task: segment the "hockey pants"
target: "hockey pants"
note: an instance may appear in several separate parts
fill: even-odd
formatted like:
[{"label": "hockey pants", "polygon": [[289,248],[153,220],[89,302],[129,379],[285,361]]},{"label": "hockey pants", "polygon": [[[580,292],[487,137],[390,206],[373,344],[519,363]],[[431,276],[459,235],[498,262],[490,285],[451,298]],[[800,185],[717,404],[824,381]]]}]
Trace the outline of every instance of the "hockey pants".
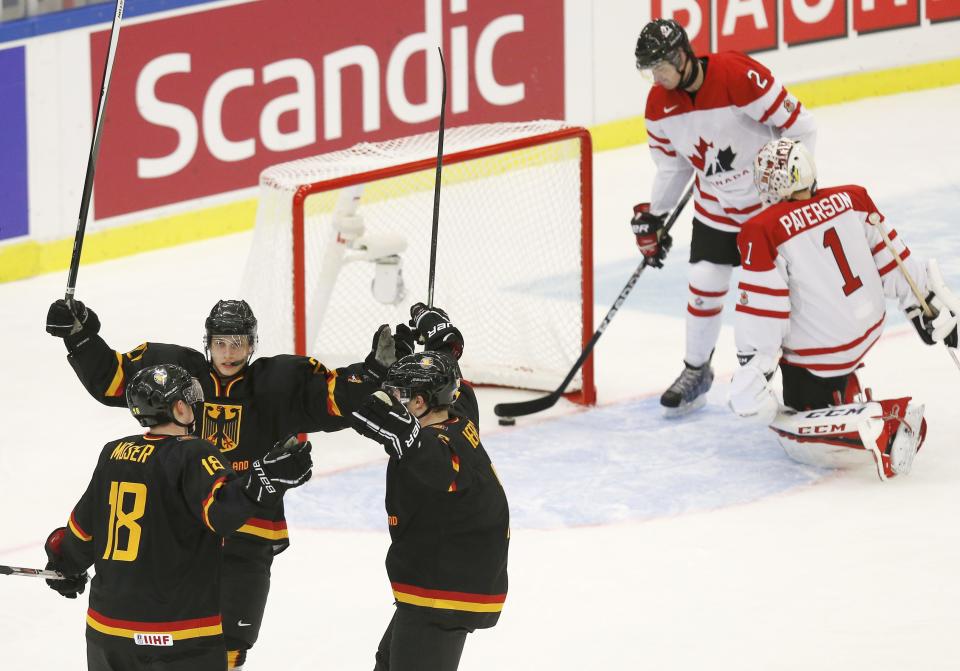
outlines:
[{"label": "hockey pants", "polygon": [[107,649],[88,639],[87,644],[87,671],[225,671],[227,667],[225,652],[221,647],[194,649],[184,653],[167,652],[161,653],[152,651]]},{"label": "hockey pants", "polygon": [[473,629],[439,624],[430,621],[418,611],[409,608],[397,607],[378,647],[374,671],[421,671],[427,669],[431,671],[454,671],[458,668],[466,637]]},{"label": "hockey pants", "polygon": [[270,571],[273,559],[273,550],[271,544],[249,541],[241,538],[231,537],[225,541],[222,558],[221,589],[221,602],[223,629],[227,651],[244,651],[253,647],[258,637],[270,587]]}]

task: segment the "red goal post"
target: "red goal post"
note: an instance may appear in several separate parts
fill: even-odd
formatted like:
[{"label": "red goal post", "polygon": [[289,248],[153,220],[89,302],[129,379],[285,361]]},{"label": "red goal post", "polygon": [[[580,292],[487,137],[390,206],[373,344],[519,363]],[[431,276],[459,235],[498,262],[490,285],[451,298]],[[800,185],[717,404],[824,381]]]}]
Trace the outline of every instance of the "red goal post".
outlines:
[{"label": "red goal post", "polygon": [[[592,204],[592,145],[588,130],[554,121],[476,125],[447,129],[440,206],[435,303],[446,309],[465,336],[466,346],[461,365],[465,377],[475,383],[552,391],[560,383],[593,333]],[[260,320],[260,353],[311,353],[330,367],[362,360],[369,350],[371,337],[378,324],[405,321],[410,303],[425,301],[437,138],[435,132],[378,143],[362,143],[348,149],[274,166],[262,172],[256,225],[242,291]],[[593,404],[596,397],[591,356],[566,395],[575,402]],[[391,282],[399,256],[407,295],[393,304],[380,301],[398,297]]]}]

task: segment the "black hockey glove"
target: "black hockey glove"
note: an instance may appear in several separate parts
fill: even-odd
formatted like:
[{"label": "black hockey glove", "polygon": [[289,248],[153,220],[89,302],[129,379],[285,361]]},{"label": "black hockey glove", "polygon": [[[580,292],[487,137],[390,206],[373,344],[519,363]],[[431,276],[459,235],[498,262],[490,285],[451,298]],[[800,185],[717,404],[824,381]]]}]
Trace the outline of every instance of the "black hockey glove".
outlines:
[{"label": "black hockey glove", "polygon": [[419,343],[423,344],[425,350],[451,354],[456,361],[460,358],[463,352],[464,342],[462,334],[451,322],[446,312],[438,307],[428,308],[424,303],[417,303],[410,307],[411,319],[409,323]]},{"label": "black hockey glove", "polygon": [[245,494],[258,505],[268,507],[276,505],[287,490],[302,485],[310,479],[312,472],[311,445],[309,441],[299,442],[296,434],[277,442],[265,456],[252,463],[244,488]]},{"label": "black hockey glove", "polygon": [[906,310],[906,315],[911,321],[918,334],[925,344],[932,345],[942,342],[949,347],[957,348],[958,344],[957,318],[934,292],[930,292],[926,298],[927,303],[935,314],[930,317],[925,316],[922,307],[918,305]]},{"label": "black hockey glove", "polygon": [[396,325],[394,332],[395,352],[397,360],[402,358],[415,352],[416,337],[414,333],[407,324],[402,323]]},{"label": "black hockey glove", "polygon": [[[89,578],[88,573],[85,571],[81,573],[69,575],[66,579],[54,580],[45,580],[48,586],[66,598],[74,599],[85,591],[85,586]],[[46,540],[44,548],[48,558],[48,562],[45,568],[67,574],[62,568],[62,553],[61,546],[66,531],[65,527],[60,527],[51,532]]]},{"label": "black hockey glove", "polygon": [[85,306],[83,302],[74,300],[70,305],[63,299],[58,299],[51,304],[48,310],[46,325],[46,331],[55,337],[73,340],[78,340],[90,335],[96,335],[100,329],[100,322],[95,312]]},{"label": "black hockey glove", "polygon": [[378,390],[367,397],[358,409],[351,414],[351,426],[360,434],[381,444],[389,456],[400,459],[411,450],[420,447],[420,424],[399,400],[382,390]]},{"label": "black hockey glove", "polygon": [[649,203],[641,203],[634,207],[634,215],[631,222],[631,227],[636,237],[636,244],[647,261],[647,265],[657,268],[662,268],[664,260],[672,245],[672,238],[669,234],[664,232],[664,215],[657,216],[649,213]]}]

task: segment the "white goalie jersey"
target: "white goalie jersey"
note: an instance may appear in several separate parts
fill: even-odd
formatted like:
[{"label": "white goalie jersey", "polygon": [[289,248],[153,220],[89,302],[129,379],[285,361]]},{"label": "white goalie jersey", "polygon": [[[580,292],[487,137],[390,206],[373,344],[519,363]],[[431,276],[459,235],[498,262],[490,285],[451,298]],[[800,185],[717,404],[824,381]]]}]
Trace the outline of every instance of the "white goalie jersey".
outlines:
[{"label": "white goalie jersey", "polygon": [[[820,189],[810,200],[778,202],[749,220],[739,232],[738,243],[742,261],[742,273],[738,288],[735,327],[736,346],[741,359],[758,353],[771,361],[782,361],[822,377],[835,377],[853,372],[881,334],[885,319],[885,298],[897,299],[902,310],[918,303],[876,226],[866,221],[870,213],[879,212],[864,187],[852,185]],[[924,295],[928,291],[924,265],[913,255],[895,229],[888,232],[892,245]]]}]

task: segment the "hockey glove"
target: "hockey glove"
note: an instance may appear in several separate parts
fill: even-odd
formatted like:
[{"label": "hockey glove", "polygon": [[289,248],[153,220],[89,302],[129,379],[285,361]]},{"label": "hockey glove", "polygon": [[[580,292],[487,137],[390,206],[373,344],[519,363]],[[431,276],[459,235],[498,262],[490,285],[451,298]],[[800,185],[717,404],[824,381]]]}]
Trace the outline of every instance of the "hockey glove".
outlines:
[{"label": "hockey glove", "polygon": [[649,212],[649,203],[642,203],[634,206],[634,215],[631,223],[631,227],[636,237],[636,243],[640,251],[647,261],[647,265],[657,268],[662,268],[664,260],[672,245],[672,238],[669,234],[664,232],[664,215],[654,215]]},{"label": "hockey glove", "polygon": [[358,410],[352,412],[351,425],[360,434],[381,444],[389,456],[400,459],[411,450],[420,447],[420,426],[418,421],[399,400],[383,391],[378,390],[366,398]]},{"label": "hockey glove", "polygon": [[775,364],[771,358],[763,355],[745,357],[746,361],[734,374],[731,381],[728,404],[732,411],[740,417],[749,418],[768,426],[779,412],[780,406],[776,394],[769,382],[775,370]]},{"label": "hockey glove", "polygon": [[937,295],[931,291],[926,298],[927,304],[933,312],[933,316],[927,317],[924,313],[922,307],[917,305],[906,310],[906,315],[911,321],[918,334],[925,344],[932,345],[942,342],[948,346],[956,348],[958,344],[957,318]]},{"label": "hockey glove", "polygon": [[397,359],[397,347],[394,336],[388,324],[381,324],[374,335],[370,352],[364,361],[364,370],[368,376],[379,383],[386,377],[387,370]]},{"label": "hockey glove", "polygon": [[462,334],[450,321],[446,312],[438,307],[430,308],[422,303],[417,303],[410,307],[411,319],[409,323],[419,343],[423,344],[425,350],[451,354],[455,360],[459,360],[463,352],[464,342]]},{"label": "hockey glove", "polygon": [[312,473],[311,445],[309,441],[299,442],[296,434],[277,442],[265,456],[253,462],[244,487],[245,494],[259,506],[269,507],[277,504],[287,490],[301,485],[310,480]]},{"label": "hockey glove", "polygon": [[84,592],[89,577],[86,571],[80,573],[69,575],[62,568],[62,542],[66,531],[65,527],[60,527],[51,532],[46,540],[44,548],[48,558],[48,562],[45,569],[58,571],[68,576],[64,579],[52,580],[45,580],[48,586],[66,598],[73,599]]},{"label": "hockey glove", "polygon": [[416,337],[413,331],[409,328],[407,324],[402,323],[396,325],[394,332],[395,353],[397,361],[402,358],[415,352]]},{"label": "hockey glove", "polygon": [[48,310],[46,325],[46,331],[55,337],[74,340],[71,336],[80,336],[84,337],[97,334],[100,329],[100,322],[95,312],[87,307],[80,301],[73,301],[69,304],[63,299],[58,299],[51,304]]}]

